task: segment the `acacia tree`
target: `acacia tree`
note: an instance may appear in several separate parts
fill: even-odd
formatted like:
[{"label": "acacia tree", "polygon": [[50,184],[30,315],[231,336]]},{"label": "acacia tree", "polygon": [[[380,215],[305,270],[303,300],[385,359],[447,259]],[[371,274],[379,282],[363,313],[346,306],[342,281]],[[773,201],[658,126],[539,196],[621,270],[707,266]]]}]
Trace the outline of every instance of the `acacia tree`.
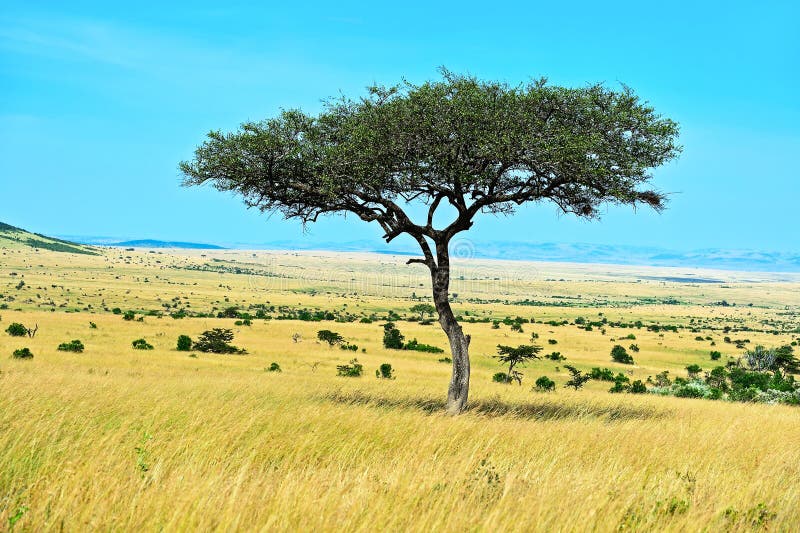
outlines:
[{"label": "acacia tree", "polygon": [[[321,113],[313,116],[298,110],[285,110],[272,119],[245,123],[232,134],[213,130],[197,149],[192,160],[180,163],[185,185],[208,185],[240,195],[247,206],[307,223],[316,221],[321,214],[348,213],[381,226],[387,243],[404,234],[417,241],[422,255],[407,262],[424,265],[430,272],[434,303],[440,324],[450,341],[453,365],[447,400],[447,411],[459,414],[467,405],[470,372],[469,351],[470,337],[464,334],[450,306],[450,243],[456,235],[469,229],[478,213],[510,215],[520,204],[552,201],[561,211],[587,219],[598,218],[602,204],[646,205],[660,211],[666,196],[650,187],[651,170],[678,155],[677,124],[660,116],[627,87],[615,91],[599,84],[574,89],[548,85],[544,79],[516,86],[459,75],[443,70],[441,79],[417,85],[407,82],[392,86],[372,86],[363,98],[326,100]],[[424,216],[415,221],[410,213],[415,204],[424,206]]]},{"label": "acacia tree", "polygon": [[424,320],[425,315],[433,315],[434,312],[436,312],[436,308],[432,304],[421,303],[415,305],[410,308],[410,311],[414,313],[419,313],[421,321],[425,321]]},{"label": "acacia tree", "polygon": [[523,376],[521,372],[515,370],[515,366],[525,364],[529,361],[535,359],[539,359],[538,355],[542,350],[542,346],[535,345],[522,345],[515,347],[501,345],[497,345],[498,355],[494,357],[502,363],[509,365],[506,380],[509,384],[512,380],[516,380],[520,385]]}]

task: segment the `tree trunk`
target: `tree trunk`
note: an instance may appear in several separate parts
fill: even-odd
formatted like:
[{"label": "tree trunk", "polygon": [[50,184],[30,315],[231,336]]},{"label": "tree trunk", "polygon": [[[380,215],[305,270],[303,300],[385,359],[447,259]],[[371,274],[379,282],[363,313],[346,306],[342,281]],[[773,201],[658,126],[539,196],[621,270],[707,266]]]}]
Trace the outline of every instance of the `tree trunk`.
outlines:
[{"label": "tree trunk", "polygon": [[434,303],[439,316],[439,323],[449,339],[452,357],[452,375],[448,390],[448,395],[446,407],[448,413],[454,415],[459,414],[465,410],[468,398],[470,370],[469,351],[470,336],[464,334],[452,311],[449,301],[449,282],[450,276],[448,243],[437,244],[437,266],[431,269],[433,296]]}]

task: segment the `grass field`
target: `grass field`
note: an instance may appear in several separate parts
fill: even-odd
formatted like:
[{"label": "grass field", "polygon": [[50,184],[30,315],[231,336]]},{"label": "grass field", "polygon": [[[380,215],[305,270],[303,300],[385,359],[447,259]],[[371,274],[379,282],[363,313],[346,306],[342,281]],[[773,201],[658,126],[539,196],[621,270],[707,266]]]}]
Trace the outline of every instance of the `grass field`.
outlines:
[{"label": "grass field", "polygon": [[[410,306],[429,294],[427,275],[400,257],[360,254],[217,251],[106,250],[93,257],[11,246],[0,251],[0,330],[15,322],[39,328],[35,338],[0,336],[0,528],[19,530],[420,530],[543,530],[794,531],[800,523],[800,411],[797,407],[608,393],[608,382],[590,381],[582,391],[566,390],[564,365],[611,368],[643,381],[663,370],[682,376],[688,363],[710,368],[709,351],[719,349],[727,360],[744,352],[722,338],[748,339],[747,347],[786,345],[800,338],[799,275],[467,260],[457,263],[453,282],[454,307],[473,339],[471,409],[457,418],[442,414],[450,368],[438,354],[384,349],[381,340],[388,312],[402,316],[395,322],[406,338],[445,348],[446,339],[438,326],[407,321]],[[561,351],[567,361],[539,360],[525,367],[522,386],[493,383],[495,345],[529,343],[534,332],[546,352]],[[175,350],[178,335],[196,336],[213,327],[232,328],[246,355],[191,354]],[[273,319],[240,326],[216,313],[232,306],[254,313],[259,305]],[[360,318],[349,322],[277,319],[304,309]],[[317,342],[319,329],[332,329],[360,348],[354,353]],[[611,362],[610,347],[636,342],[634,366]],[[362,378],[336,377],[336,366],[356,356],[367,370]],[[575,318],[625,323],[643,321],[642,328],[604,326],[588,331],[574,326]],[[480,320],[519,316],[535,320],[518,332]],[[555,393],[532,392],[533,381],[544,374],[558,383]],[[374,370],[388,361],[396,371],[396,380],[375,380]],[[84,353],[59,352],[55,347],[74,338],[86,344]],[[11,359],[11,352],[25,346],[35,354],[32,360]],[[678,332],[648,331],[647,324],[678,325]],[[126,321],[112,309],[133,310],[142,320]],[[131,340],[145,338],[155,349],[133,350]],[[178,311],[207,316],[169,317]],[[275,361],[283,372],[265,371]]]}]

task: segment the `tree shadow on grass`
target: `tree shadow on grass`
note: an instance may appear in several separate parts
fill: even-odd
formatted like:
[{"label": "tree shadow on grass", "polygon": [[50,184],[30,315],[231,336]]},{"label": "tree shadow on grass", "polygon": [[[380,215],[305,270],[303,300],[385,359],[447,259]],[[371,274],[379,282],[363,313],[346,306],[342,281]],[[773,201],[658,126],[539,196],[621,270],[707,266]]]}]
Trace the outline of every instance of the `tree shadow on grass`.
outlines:
[{"label": "tree shadow on grass", "polygon": [[[506,416],[516,418],[534,420],[553,420],[594,418],[612,421],[657,419],[671,416],[671,411],[647,406],[601,405],[586,402],[566,404],[544,399],[540,401],[521,403],[510,403],[497,398],[483,398],[469,401],[467,413],[490,417],[499,417]],[[343,392],[338,390],[323,394],[321,399],[340,404],[365,406],[390,409],[416,409],[428,414],[445,413],[445,400],[428,397],[389,397],[376,395],[362,391]]]}]

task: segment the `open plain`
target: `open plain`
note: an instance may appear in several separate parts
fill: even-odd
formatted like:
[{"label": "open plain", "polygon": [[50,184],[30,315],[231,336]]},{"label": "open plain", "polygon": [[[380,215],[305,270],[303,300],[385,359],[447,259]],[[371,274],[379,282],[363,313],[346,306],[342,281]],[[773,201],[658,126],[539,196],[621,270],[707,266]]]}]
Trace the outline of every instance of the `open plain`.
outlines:
[{"label": "open plain", "polygon": [[[800,522],[800,411],[796,406],[689,399],[647,394],[610,394],[608,381],[591,380],[579,391],[565,389],[567,363],[587,372],[601,366],[645,382],[664,371],[685,377],[687,364],[711,369],[710,351],[721,351],[723,364],[756,345],[785,346],[800,339],[800,275],[575,264],[455,260],[452,288],[453,307],[472,340],[472,386],[468,413],[454,418],[442,412],[450,371],[445,334],[409,309],[429,299],[429,278],[419,265],[405,265],[406,257],[354,253],[97,249],[97,255],[64,253],[7,245],[0,256],[0,330],[15,322],[36,329],[35,337],[0,335],[0,527],[18,530],[250,530],[254,529],[419,530],[794,530]],[[567,359],[539,359],[524,367],[522,385],[494,383],[496,346],[533,342]],[[218,354],[176,350],[179,335],[197,336],[213,328],[230,328],[243,354]],[[385,349],[382,339],[388,319],[409,339],[445,349],[444,353]],[[619,365],[608,356],[613,345],[636,343],[635,365]],[[340,333],[352,351],[319,342],[317,332],[324,329]],[[337,376],[337,368],[356,357],[365,374],[357,378]],[[555,392],[536,392],[532,387],[539,376],[549,376],[556,384]],[[395,379],[376,379],[375,372],[384,362],[392,365]],[[80,354],[56,349],[75,338],[86,347]],[[12,359],[13,350],[29,347],[34,359]],[[145,339],[153,350],[133,350],[135,339]],[[276,362],[282,371],[267,371]]]}]

